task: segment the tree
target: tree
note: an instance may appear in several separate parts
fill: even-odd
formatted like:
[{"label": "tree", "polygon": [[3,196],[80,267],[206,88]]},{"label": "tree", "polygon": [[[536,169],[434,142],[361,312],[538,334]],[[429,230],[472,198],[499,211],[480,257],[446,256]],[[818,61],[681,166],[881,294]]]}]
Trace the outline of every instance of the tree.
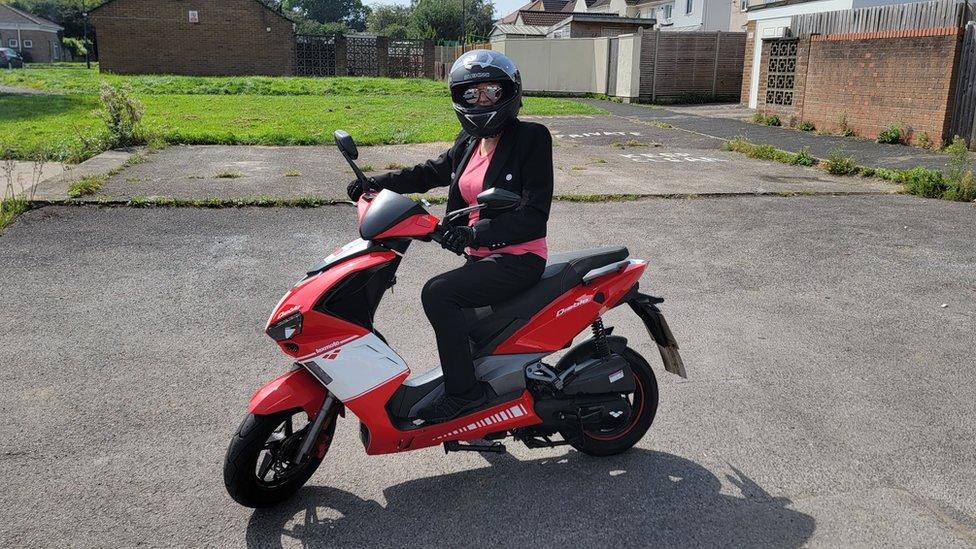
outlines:
[{"label": "tree", "polygon": [[[458,40],[461,36],[461,0],[412,0],[410,34],[417,38],[429,38],[435,40]],[[464,38],[466,42],[483,40],[491,33],[494,7],[491,0],[464,0],[465,18]]]},{"label": "tree", "polygon": [[407,6],[392,4],[381,4],[373,6],[367,21],[367,29],[371,32],[383,36],[387,36],[393,38],[405,38],[408,36],[411,17],[411,8]]},{"label": "tree", "polygon": [[342,23],[351,29],[362,32],[366,27],[366,21],[370,11],[368,7],[364,6],[361,0],[284,0],[283,7],[305,18],[324,23]]}]

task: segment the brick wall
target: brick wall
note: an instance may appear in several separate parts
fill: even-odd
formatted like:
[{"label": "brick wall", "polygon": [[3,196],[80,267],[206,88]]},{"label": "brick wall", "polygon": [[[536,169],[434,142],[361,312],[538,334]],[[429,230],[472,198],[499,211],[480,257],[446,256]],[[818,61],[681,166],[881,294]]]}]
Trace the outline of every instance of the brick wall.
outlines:
[{"label": "brick wall", "polygon": [[[92,21],[98,32],[100,67],[102,71],[125,74],[142,73],[199,75],[289,75],[294,73],[295,49],[293,23],[268,9],[256,0],[113,0],[92,12]],[[198,12],[199,23],[190,23],[189,16],[190,10]]]},{"label": "brick wall", "polygon": [[[13,48],[21,53],[27,62],[49,62],[61,59],[54,55],[60,55],[62,46],[57,34],[39,30],[20,30],[20,39],[26,44],[29,40],[32,46],[28,48],[22,44],[18,47]],[[18,30],[2,29],[0,33],[0,47],[10,47],[9,43],[10,39],[18,40]]]},{"label": "brick wall", "polygon": [[749,103],[749,97],[754,50],[756,41],[756,21],[747,22],[746,29],[746,35],[743,59],[743,68],[740,95],[740,102],[747,107]]},{"label": "brick wall", "polygon": [[917,136],[923,131],[935,142],[948,140],[948,126],[951,114],[955,66],[959,57],[961,36],[957,28],[946,28],[835,35],[815,35],[801,38],[799,43],[795,87],[795,103],[792,109],[777,108],[765,104],[765,82],[769,43],[763,44],[758,110],[795,116],[795,121],[810,121],[819,129],[838,130],[842,119],[858,136],[875,137],[891,124],[900,123]]}]

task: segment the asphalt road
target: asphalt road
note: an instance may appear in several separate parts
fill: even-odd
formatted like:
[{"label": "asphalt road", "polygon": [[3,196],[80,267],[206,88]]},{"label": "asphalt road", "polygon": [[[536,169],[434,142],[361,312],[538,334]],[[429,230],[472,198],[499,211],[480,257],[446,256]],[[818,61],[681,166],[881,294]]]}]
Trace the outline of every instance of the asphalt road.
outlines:
[{"label": "asphalt road", "polygon": [[[738,109],[729,105],[683,106],[656,106],[616,103],[607,101],[587,100],[590,104],[606,109],[615,116],[654,123],[664,122],[691,133],[712,139],[714,147],[719,148],[724,140],[734,137],[740,137],[758,144],[770,144],[784,150],[795,151],[805,148],[816,157],[825,159],[834,149],[855,157],[859,165],[899,169],[905,169],[920,166],[940,170],[946,166],[948,156],[939,152],[920,148],[889,144],[881,144],[872,139],[834,135],[820,135],[815,132],[804,132],[783,127],[773,127],[752,123],[740,118],[751,118],[751,111]],[[825,128],[832,133],[840,133],[837,127]]]},{"label": "asphalt road", "polygon": [[[662,400],[656,422],[637,449],[616,458],[593,459],[565,449],[531,451],[510,443],[507,456],[445,455],[437,448],[390,456],[364,456],[352,419],[341,422],[333,449],[307,488],[281,509],[256,512],[236,506],[224,493],[221,476],[223,453],[253,391],[289,365],[260,329],[279,296],[313,263],[354,236],[352,208],[198,210],[194,209],[46,208],[25,214],[0,237],[0,365],[0,455],[6,484],[0,494],[0,546],[575,546],[971,546],[976,543],[976,409],[973,405],[976,292],[976,248],[971,235],[974,206],[898,196],[817,197],[749,197],[554,206],[550,234],[553,251],[620,243],[651,262],[642,288],[668,298],[663,308],[681,345],[691,379],[681,380],[658,369]],[[417,243],[409,250],[394,291],[380,307],[378,325],[417,374],[433,365],[433,340],[417,299],[424,279],[459,262],[430,244]],[[607,319],[657,366],[661,363],[630,311],[616,311]]]}]

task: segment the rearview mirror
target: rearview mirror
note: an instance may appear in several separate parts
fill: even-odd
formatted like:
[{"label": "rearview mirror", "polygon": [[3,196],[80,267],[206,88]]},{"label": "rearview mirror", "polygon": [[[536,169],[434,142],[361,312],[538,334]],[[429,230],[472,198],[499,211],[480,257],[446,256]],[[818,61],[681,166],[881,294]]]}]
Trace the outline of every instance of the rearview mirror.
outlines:
[{"label": "rearview mirror", "polygon": [[345,154],[349,159],[354,160],[358,158],[358,152],[357,147],[352,137],[345,130],[336,130],[334,133],[334,139],[337,145]]},{"label": "rearview mirror", "polygon": [[477,200],[479,204],[485,205],[487,209],[496,210],[504,210],[513,208],[518,206],[521,201],[522,197],[517,194],[507,190],[498,188],[492,188],[477,195]]}]

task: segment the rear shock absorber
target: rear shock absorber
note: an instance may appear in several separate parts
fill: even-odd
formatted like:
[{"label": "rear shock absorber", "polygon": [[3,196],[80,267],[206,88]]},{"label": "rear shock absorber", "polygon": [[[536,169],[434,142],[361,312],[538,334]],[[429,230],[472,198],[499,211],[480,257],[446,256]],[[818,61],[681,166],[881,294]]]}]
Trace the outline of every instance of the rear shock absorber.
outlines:
[{"label": "rear shock absorber", "polygon": [[595,357],[604,358],[610,356],[610,349],[606,337],[606,331],[603,323],[602,318],[598,317],[591,325],[591,329],[593,334]]}]

